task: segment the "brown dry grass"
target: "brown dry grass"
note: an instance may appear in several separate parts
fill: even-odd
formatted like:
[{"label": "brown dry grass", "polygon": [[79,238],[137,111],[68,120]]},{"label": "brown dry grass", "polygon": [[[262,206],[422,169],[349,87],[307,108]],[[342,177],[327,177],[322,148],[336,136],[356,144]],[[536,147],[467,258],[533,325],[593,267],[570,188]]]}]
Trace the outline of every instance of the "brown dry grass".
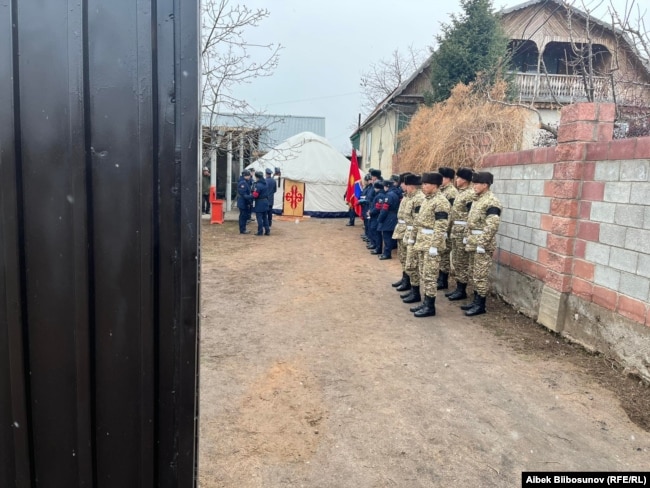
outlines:
[{"label": "brown dry grass", "polygon": [[[429,107],[423,105],[413,117],[407,128],[401,132],[399,138],[401,147],[398,156],[397,164],[399,172],[409,171],[417,173],[436,170],[441,166],[478,168],[484,155],[491,153],[515,151],[520,149],[526,111],[520,107],[503,105],[489,100],[469,86],[461,83],[453,89],[451,97],[447,100]],[[490,97],[494,100],[505,100],[506,83],[498,83],[491,90]]]}]

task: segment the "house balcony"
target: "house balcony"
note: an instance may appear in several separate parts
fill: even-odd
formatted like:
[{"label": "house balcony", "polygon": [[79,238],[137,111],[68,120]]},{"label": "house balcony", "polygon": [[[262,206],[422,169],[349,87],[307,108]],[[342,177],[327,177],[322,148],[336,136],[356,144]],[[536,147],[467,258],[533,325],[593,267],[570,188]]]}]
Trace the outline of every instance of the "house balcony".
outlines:
[{"label": "house balcony", "polygon": [[[518,97],[521,102],[550,103],[571,103],[583,101],[588,101],[582,76],[576,75],[546,74],[538,73],[515,73],[515,81],[518,91]],[[606,77],[594,77],[594,101],[612,101],[610,80]]]}]

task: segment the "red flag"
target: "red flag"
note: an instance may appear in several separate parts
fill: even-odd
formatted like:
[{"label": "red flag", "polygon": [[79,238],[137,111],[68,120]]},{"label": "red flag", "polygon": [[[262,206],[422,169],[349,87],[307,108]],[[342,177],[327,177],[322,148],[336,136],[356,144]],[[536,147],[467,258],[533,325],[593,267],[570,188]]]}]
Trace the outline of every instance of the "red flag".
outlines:
[{"label": "red flag", "polygon": [[361,196],[362,189],[361,184],[361,178],[355,148],[352,151],[349,174],[346,195],[346,200],[358,216],[361,216],[361,207],[358,202]]}]

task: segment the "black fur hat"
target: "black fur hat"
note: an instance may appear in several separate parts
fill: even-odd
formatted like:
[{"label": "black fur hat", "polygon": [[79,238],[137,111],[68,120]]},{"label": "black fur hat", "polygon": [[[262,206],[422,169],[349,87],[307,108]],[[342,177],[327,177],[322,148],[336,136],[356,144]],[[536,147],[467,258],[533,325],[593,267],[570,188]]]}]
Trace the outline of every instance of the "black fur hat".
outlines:
[{"label": "black fur hat", "polygon": [[455,172],[453,168],[447,167],[440,167],[438,171],[442,176],[447,178],[452,179],[455,177]]},{"label": "black fur hat", "polygon": [[457,172],[457,176],[469,182],[471,182],[474,171],[470,168],[462,167],[463,168],[459,168]]},{"label": "black fur hat", "polygon": [[376,181],[373,186],[374,186],[375,189],[383,189],[384,185],[384,182],[382,181]]},{"label": "black fur hat", "polygon": [[492,173],[488,172],[476,172],[472,177],[472,182],[477,183],[485,183],[489,185],[493,185],[493,177]]},{"label": "black fur hat", "polygon": [[417,186],[421,185],[421,178],[419,175],[415,174],[407,174],[404,178],[404,183],[407,185],[412,185]]},{"label": "black fur hat", "polygon": [[405,179],[406,176],[412,173],[408,172],[404,172],[399,175],[399,180],[398,182],[399,184],[404,183]]},{"label": "black fur hat", "polygon": [[422,176],[422,184],[426,183],[433,184],[440,186],[442,184],[442,180],[443,176],[439,173],[435,173],[434,172],[430,173],[423,173]]},{"label": "black fur hat", "polygon": [[381,170],[375,169],[371,169],[370,171],[370,175],[373,177],[380,178],[381,176]]}]

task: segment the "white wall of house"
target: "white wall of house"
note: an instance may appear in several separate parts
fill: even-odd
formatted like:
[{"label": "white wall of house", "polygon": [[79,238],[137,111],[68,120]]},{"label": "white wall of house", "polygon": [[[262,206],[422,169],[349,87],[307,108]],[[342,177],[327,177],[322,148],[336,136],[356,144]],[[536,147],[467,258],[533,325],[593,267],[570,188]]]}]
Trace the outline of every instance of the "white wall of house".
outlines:
[{"label": "white wall of house", "polygon": [[373,120],[372,123],[361,132],[360,141],[360,150],[363,157],[363,170],[366,171],[370,168],[380,169],[383,175],[390,175],[392,171],[393,156],[395,152],[396,142],[397,116],[396,111],[386,111]]}]

